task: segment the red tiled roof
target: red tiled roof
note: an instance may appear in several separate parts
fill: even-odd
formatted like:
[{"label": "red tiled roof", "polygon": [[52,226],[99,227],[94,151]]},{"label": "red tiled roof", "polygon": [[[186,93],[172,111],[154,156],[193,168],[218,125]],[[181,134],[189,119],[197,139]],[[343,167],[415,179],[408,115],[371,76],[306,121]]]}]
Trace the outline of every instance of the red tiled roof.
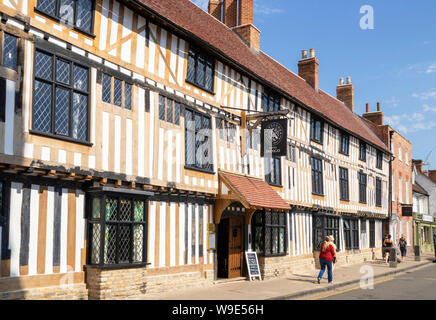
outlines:
[{"label": "red tiled roof", "polygon": [[219,176],[223,178],[226,185],[240,196],[252,207],[260,207],[272,209],[289,210],[290,206],[285,202],[271,186],[262,180],[234,174],[220,172]]},{"label": "red tiled roof", "polygon": [[213,47],[215,51],[236,63],[246,70],[300,101],[308,107],[320,113],[330,121],[364,139],[368,142],[388,152],[389,150],[382,140],[378,137],[360,117],[352,112],[345,104],[322,91],[317,92],[304,80],[262,52],[258,54],[253,51],[240,39],[238,35],[225,25],[188,0],[135,0],[144,5],[169,22],[198,38]]}]

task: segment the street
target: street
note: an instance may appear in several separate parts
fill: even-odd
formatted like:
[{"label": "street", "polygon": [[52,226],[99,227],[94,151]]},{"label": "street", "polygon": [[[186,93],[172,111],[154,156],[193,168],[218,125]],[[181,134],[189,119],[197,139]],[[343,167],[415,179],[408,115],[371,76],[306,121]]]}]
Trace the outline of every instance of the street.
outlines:
[{"label": "street", "polygon": [[406,272],[395,277],[376,279],[374,282],[374,289],[370,290],[363,290],[358,286],[354,286],[348,289],[340,289],[336,291],[322,295],[318,295],[307,299],[314,300],[436,300],[436,263],[427,267],[417,270]]}]

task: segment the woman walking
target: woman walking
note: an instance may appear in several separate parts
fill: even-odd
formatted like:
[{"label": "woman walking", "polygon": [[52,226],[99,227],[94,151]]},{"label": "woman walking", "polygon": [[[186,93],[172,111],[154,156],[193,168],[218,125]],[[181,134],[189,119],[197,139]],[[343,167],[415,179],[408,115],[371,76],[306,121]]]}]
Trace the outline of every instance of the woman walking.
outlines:
[{"label": "woman walking", "polygon": [[336,259],[336,254],[335,250],[334,245],[332,245],[333,238],[329,236],[326,236],[325,241],[321,244],[319,260],[320,258],[320,261],[321,269],[317,278],[317,280],[318,284],[319,284],[324,274],[326,268],[327,266],[328,272],[328,282],[330,285],[333,281],[333,263]]},{"label": "woman walking", "polygon": [[405,234],[402,234],[401,238],[399,240],[399,245],[401,253],[402,260],[403,262],[406,256],[407,250],[407,243],[406,239]]},{"label": "woman walking", "polygon": [[385,239],[383,244],[385,248],[384,251],[384,256],[386,264],[388,264],[390,253],[390,249],[391,249],[393,245],[393,241],[390,234],[388,234]]}]

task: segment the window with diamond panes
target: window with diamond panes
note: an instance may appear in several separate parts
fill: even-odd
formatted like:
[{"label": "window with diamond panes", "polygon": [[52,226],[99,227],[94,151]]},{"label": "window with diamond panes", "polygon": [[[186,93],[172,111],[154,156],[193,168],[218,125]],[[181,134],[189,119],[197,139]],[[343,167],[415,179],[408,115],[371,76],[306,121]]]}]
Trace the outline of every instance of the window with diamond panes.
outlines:
[{"label": "window with diamond panes", "polygon": [[71,138],[75,140],[84,141],[88,141],[88,120],[89,98],[89,68],[57,55],[40,50],[35,50],[34,65],[34,75],[35,79],[34,83],[33,102],[32,125],[33,131],[64,137]]},{"label": "window with diamond panes", "polygon": [[8,68],[15,70],[16,70],[17,64],[17,50],[18,38],[14,36],[7,33],[3,33],[3,45],[2,50],[3,48],[2,61],[2,66]]},{"label": "window with diamond panes", "polygon": [[103,74],[102,79],[102,100],[103,102],[112,104],[118,107],[124,108],[128,110],[132,110],[132,86],[131,84],[117,78],[111,76],[107,74]]},{"label": "window with diamond panes", "polygon": [[62,23],[89,34],[93,33],[93,19],[94,1],[90,0],[38,0],[37,2],[36,9],[40,12],[44,13],[58,20]]},{"label": "window with diamond panes", "polygon": [[253,215],[252,222],[252,227],[253,241],[252,246],[255,251],[264,256],[279,256],[286,255],[287,248],[286,235],[286,212],[262,211],[258,211]]},{"label": "window with diamond panes", "polygon": [[335,240],[335,243],[337,247],[337,251],[340,251],[340,247],[339,234],[340,227],[339,225],[340,221],[339,217],[330,216],[328,215],[318,214],[313,216],[313,243],[315,250],[320,250],[320,247],[326,236],[333,236]]},{"label": "window with diamond panes", "polygon": [[159,119],[163,121],[177,125],[180,125],[180,120],[181,104],[167,97],[160,95],[159,96]]},{"label": "window with diamond panes", "polygon": [[209,92],[213,92],[214,86],[214,75],[215,63],[214,59],[198,49],[190,46],[188,56],[188,61],[187,74],[186,81]]},{"label": "window with diamond panes", "polygon": [[89,263],[99,265],[118,265],[141,264],[146,263],[147,227],[147,202],[138,198],[111,196],[109,195],[93,196],[90,201],[90,205],[89,232],[91,241],[89,247]]},{"label": "window with diamond panes", "polygon": [[185,119],[185,167],[193,169],[198,169],[210,172],[213,170],[212,141],[211,119],[208,115],[197,112],[185,107],[184,117]]},{"label": "window with diamond panes", "polygon": [[223,119],[217,118],[216,119],[216,127],[219,131],[219,135],[220,139],[229,142],[234,143],[235,139],[236,132],[236,128],[235,124],[231,123],[230,122]]},{"label": "window with diamond panes", "polygon": [[344,218],[343,221],[344,232],[345,248],[348,250],[355,249],[359,249],[359,237],[358,220],[356,219],[352,219]]}]

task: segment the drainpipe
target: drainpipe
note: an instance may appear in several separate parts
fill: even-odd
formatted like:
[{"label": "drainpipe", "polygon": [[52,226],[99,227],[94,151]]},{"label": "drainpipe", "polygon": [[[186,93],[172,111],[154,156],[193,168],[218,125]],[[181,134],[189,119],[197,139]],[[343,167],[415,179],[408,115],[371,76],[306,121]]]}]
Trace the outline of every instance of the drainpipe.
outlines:
[{"label": "drainpipe", "polygon": [[[388,233],[389,233],[390,226],[392,219],[392,209],[393,205],[392,200],[392,191],[393,193],[392,186],[392,166],[393,156],[390,156],[389,167],[389,198],[388,205],[389,203],[388,210],[388,217],[389,217],[387,226],[388,230],[384,230]],[[392,149],[391,147],[392,145],[392,138],[394,131],[389,131],[390,139],[389,138],[390,143],[389,148]]]}]

